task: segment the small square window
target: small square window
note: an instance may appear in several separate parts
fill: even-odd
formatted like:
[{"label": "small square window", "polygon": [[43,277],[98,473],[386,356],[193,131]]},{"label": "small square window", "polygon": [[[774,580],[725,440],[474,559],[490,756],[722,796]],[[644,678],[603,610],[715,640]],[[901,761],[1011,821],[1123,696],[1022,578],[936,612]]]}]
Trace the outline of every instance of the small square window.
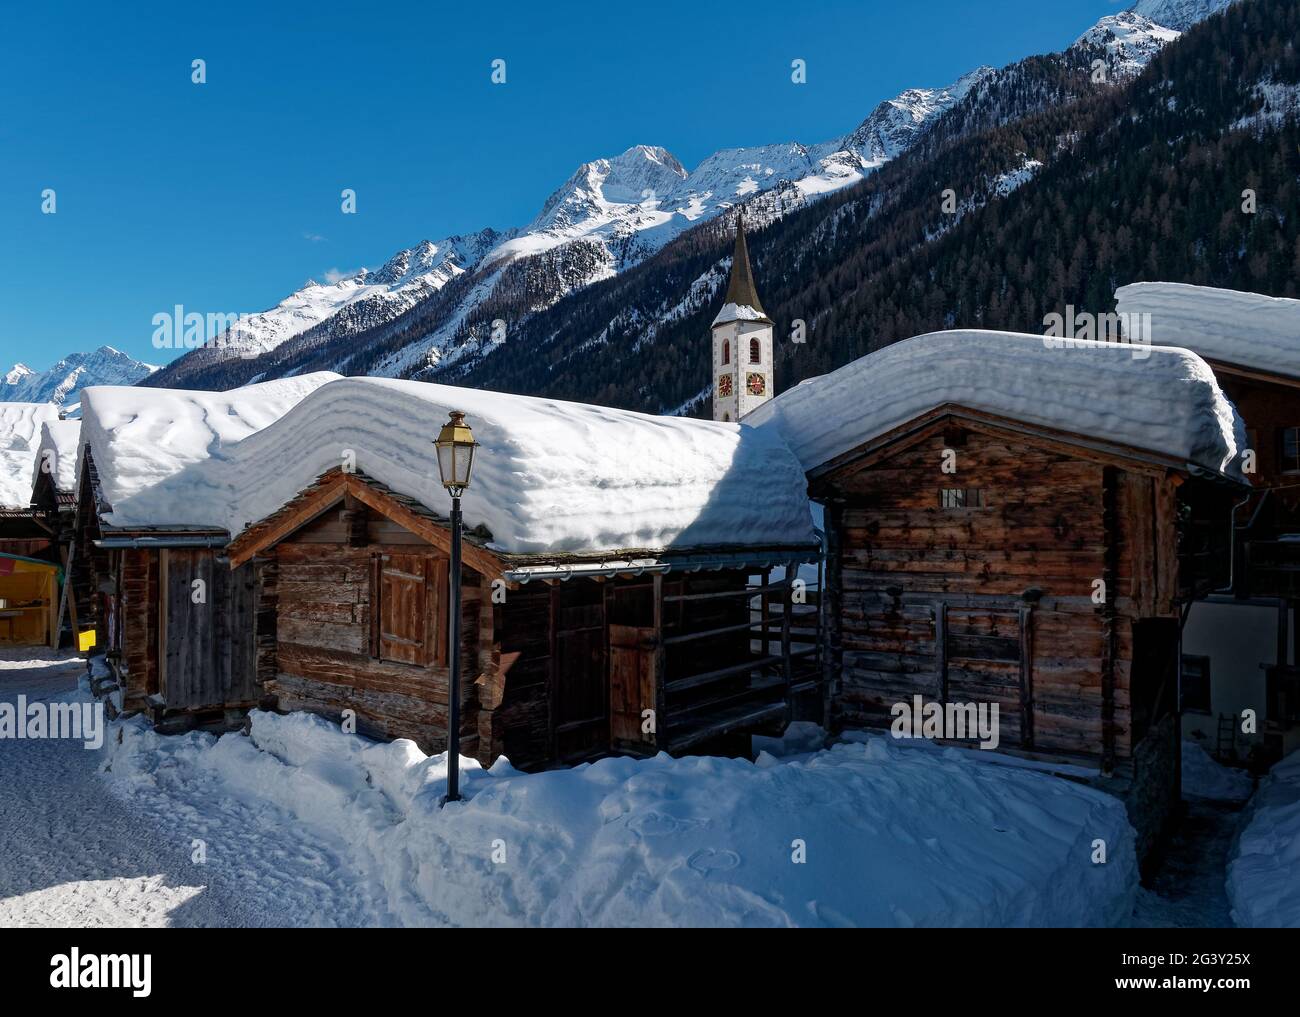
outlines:
[{"label": "small square window", "polygon": [[970,489],[946,488],[940,491],[940,506],[945,509],[972,508],[981,508],[986,507],[986,503],[983,489],[974,488]]}]

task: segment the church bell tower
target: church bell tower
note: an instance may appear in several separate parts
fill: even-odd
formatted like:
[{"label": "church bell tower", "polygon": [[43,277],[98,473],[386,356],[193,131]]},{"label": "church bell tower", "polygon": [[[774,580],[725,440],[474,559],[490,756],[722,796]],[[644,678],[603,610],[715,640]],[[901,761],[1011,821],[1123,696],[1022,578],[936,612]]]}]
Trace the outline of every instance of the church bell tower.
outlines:
[{"label": "church bell tower", "polygon": [[713,382],[713,420],[735,422],[773,396],[773,323],[764,311],[755,289],[742,218],[738,216],[734,256],[724,304],[712,324]]}]

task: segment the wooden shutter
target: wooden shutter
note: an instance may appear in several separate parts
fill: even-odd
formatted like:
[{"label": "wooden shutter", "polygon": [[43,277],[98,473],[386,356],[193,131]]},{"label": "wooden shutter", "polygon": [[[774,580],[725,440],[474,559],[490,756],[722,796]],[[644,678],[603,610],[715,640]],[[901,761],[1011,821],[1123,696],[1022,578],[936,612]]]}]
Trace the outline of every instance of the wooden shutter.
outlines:
[{"label": "wooden shutter", "polygon": [[446,659],[445,621],[439,619],[439,607],[445,600],[440,594],[446,583],[447,561],[420,554],[380,554],[372,559],[371,584],[371,654],[380,659],[422,666]]}]

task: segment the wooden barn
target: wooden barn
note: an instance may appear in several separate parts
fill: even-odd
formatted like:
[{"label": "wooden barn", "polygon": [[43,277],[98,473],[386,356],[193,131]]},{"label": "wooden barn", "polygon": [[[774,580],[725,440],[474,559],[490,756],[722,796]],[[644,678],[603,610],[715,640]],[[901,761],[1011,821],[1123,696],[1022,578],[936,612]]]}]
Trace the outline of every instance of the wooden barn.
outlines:
[{"label": "wooden barn", "polygon": [[463,701],[459,751],[488,763],[505,754],[516,767],[533,769],[618,752],[749,751],[749,735],[780,732],[801,708],[821,715],[815,586],[796,574],[820,555],[798,464],[783,444],[737,425],[652,417],[617,410],[413,383],[349,378],[323,388],[281,423],[244,442],[237,466],[246,488],[234,494],[232,511],[255,518],[228,546],[230,565],[261,575],[257,671],[262,690],[279,708],[355,717],[357,731],[381,738],[410,737],[428,752],[446,748],[448,692],[448,497],[439,483],[432,440],[452,408],[463,410],[480,446],[465,503],[466,537],[462,578]]},{"label": "wooden barn", "polygon": [[[1204,357],[1245,422],[1253,491],[1234,508],[1231,579],[1192,606],[1184,630],[1182,694],[1183,730],[1221,760],[1263,766],[1300,748],[1300,668],[1297,664],[1296,629],[1300,606],[1300,300],[1176,283],[1144,282],[1121,287],[1116,294],[1119,313],[1156,343],[1182,345]],[[1244,711],[1250,711],[1257,723],[1242,724]]]},{"label": "wooden barn", "polygon": [[1187,351],[1157,351],[1140,361],[1122,346],[1047,349],[1041,337],[956,331],[899,343],[779,397],[757,422],[783,432],[805,465],[811,498],[825,505],[827,678],[833,687],[831,721],[833,728],[891,728],[899,703],[997,705],[1000,750],[1089,773],[1127,799],[1144,856],[1179,798],[1177,707],[1180,623],[1193,599],[1226,581],[1232,505],[1247,491],[1235,460],[1242,438],[1240,423],[1204,363]]},{"label": "wooden barn", "polygon": [[253,386],[227,393],[184,392],[144,388],[91,387],[82,392],[83,421],[69,571],[78,630],[93,629],[113,677],[111,687],[102,690],[119,710],[148,712],[161,729],[229,726],[259,700],[255,669],[255,618],[258,607],[256,566],[231,572],[223,552],[229,536],[224,528],[204,522],[206,507],[202,494],[175,495],[178,478],[202,467],[229,447],[277,419],[311,390],[337,376],[323,375]]}]

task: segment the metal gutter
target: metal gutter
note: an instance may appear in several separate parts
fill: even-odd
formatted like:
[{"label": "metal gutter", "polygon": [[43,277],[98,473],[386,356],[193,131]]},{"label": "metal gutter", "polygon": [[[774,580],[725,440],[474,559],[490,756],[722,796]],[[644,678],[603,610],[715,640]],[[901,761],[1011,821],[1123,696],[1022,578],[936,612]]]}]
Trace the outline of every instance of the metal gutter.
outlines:
[{"label": "metal gutter", "polygon": [[108,550],[123,549],[165,549],[198,548],[223,549],[229,542],[229,536],[204,536],[196,535],[187,537],[182,536],[168,537],[108,537],[92,541],[95,547]]},{"label": "metal gutter", "polygon": [[744,553],[693,556],[687,555],[664,558],[648,558],[565,564],[544,564],[507,569],[503,574],[505,581],[525,584],[533,580],[554,581],[566,581],[573,578],[605,577],[625,574],[634,576],[664,574],[674,571],[688,572],[709,571],[820,561],[820,548],[810,547],[805,549],[784,554]]}]

